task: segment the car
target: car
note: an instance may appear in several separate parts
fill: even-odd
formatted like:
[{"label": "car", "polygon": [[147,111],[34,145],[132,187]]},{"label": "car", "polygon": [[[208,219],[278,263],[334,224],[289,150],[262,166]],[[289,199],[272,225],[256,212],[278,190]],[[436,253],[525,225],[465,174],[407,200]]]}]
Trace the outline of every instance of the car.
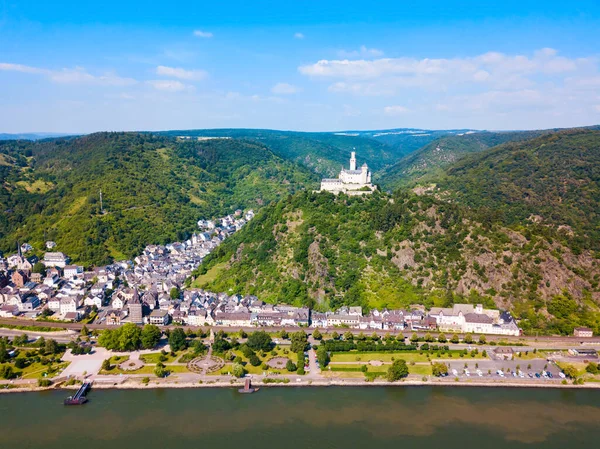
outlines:
[{"label": "car", "polygon": [[464,369],[464,374],[468,377],[470,377],[470,371],[468,369]]},{"label": "car", "polygon": [[456,369],[454,369],[453,368],[452,373],[454,376],[458,376],[458,373]]},{"label": "car", "polygon": [[482,371],[478,369],[476,372],[479,377],[482,377],[483,375]]},{"label": "car", "polygon": [[547,375],[551,380],[553,377],[552,373],[548,371],[547,374]]},{"label": "car", "polygon": [[535,377],[539,379],[540,378],[541,378],[540,374],[536,372],[535,375]]},{"label": "car", "polygon": [[529,378],[533,378],[535,376],[530,372],[529,371],[528,376]]},{"label": "car", "polygon": [[514,371],[512,371],[512,375],[513,377],[517,377],[517,373]]},{"label": "car", "polygon": [[563,379],[567,378],[566,377],[564,373],[563,372],[559,372],[559,377]]}]

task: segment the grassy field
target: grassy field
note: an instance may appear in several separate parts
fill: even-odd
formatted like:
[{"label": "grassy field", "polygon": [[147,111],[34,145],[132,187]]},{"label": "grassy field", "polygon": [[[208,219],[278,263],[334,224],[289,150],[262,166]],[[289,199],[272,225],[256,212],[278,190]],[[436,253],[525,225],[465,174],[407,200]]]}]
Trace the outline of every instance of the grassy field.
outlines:
[{"label": "grassy field", "polygon": [[207,283],[214,281],[221,270],[225,269],[226,263],[223,262],[215,265],[211,268],[203,275],[197,277],[192,284],[192,288],[198,288],[202,286]]},{"label": "grassy field", "polygon": [[[150,364],[155,364],[159,363],[162,353],[158,352],[156,353],[152,353],[144,354],[140,355],[140,360],[145,363]],[[162,363],[166,364],[173,363],[178,359],[178,355],[172,356],[170,352],[165,355],[166,359]]]},{"label": "grassy field", "polygon": [[[383,352],[379,353],[375,352],[371,353],[358,353],[352,352],[336,353],[332,355],[331,360],[333,362],[368,362],[374,360],[385,362],[391,362],[398,359],[403,359],[408,362],[428,362],[428,356],[431,360],[446,359],[461,359],[460,355],[462,351],[449,351],[445,353],[440,353],[440,357],[438,358],[437,353],[403,352],[397,352],[393,353]],[[483,359],[481,352],[473,357],[469,354],[461,358],[466,360],[471,359]]]}]

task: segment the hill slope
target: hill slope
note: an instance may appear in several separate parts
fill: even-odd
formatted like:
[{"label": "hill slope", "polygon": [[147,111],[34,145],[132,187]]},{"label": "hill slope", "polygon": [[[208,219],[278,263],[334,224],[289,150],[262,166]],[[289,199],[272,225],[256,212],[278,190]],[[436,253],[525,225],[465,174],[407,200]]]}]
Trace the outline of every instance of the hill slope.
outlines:
[{"label": "hill slope", "polygon": [[[524,142],[508,144],[470,157],[450,168],[436,189],[400,190],[392,196],[378,193],[366,198],[300,193],[265,208],[251,224],[227,242],[199,268],[197,275],[213,268],[214,280],[204,286],[212,289],[255,294],[266,300],[302,303],[325,309],[347,304],[368,307],[402,307],[416,303],[445,306],[458,302],[480,302],[512,310],[526,329],[569,334],[577,323],[600,329],[600,258],[597,235],[600,222],[597,213],[600,208],[599,174],[600,132],[565,132]],[[529,215],[540,215],[543,220],[528,220]],[[573,233],[565,232],[564,224],[571,226]]]},{"label": "hill slope", "polygon": [[226,137],[250,139],[265,145],[281,157],[300,163],[322,176],[337,176],[341,165],[347,166],[351,151],[355,150],[361,164],[365,161],[374,172],[398,160],[403,154],[401,150],[374,139],[369,136],[363,136],[356,133],[315,133],[249,129],[216,129],[207,130],[166,131],[161,134],[173,136],[214,137]]},{"label": "hill slope", "polygon": [[467,134],[446,136],[435,140],[406,156],[377,175],[375,181],[381,183],[384,188],[393,190],[401,186],[412,184],[424,178],[429,179],[438,175],[447,167],[469,154],[480,152],[492,147],[511,141],[523,141],[551,131],[520,131],[518,132],[478,132]]},{"label": "hill slope", "polygon": [[571,130],[555,133],[519,143],[508,143],[475,156],[463,159],[448,170],[448,175],[439,184],[440,189],[452,191],[454,200],[488,213],[493,211],[494,218],[508,225],[514,226],[529,221],[539,223],[541,228],[550,227],[555,236],[566,238],[576,250],[583,248],[600,249],[600,131]]},{"label": "hill slope", "polygon": [[[171,138],[131,133],[100,133],[79,138],[46,140],[38,142],[10,141],[0,143],[0,172],[2,183],[0,191],[0,244],[3,251],[14,250],[16,241],[26,241],[41,249],[45,240],[56,240],[59,250],[69,254],[75,262],[86,264],[107,262],[112,257],[130,257],[137,254],[147,243],[164,243],[182,238],[192,232],[198,219],[228,213],[238,208],[258,207],[281,196],[305,187],[317,186],[317,178],[305,169],[282,159],[260,144],[236,139],[199,142],[178,142]],[[105,214],[100,212],[99,195],[102,189]]]}]

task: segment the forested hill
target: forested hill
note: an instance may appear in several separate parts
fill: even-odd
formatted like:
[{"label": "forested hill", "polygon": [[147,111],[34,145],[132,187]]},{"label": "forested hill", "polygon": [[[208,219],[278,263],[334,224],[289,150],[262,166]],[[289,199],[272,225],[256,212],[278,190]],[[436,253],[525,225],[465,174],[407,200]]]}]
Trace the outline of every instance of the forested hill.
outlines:
[{"label": "forested hill", "polygon": [[[61,138],[35,142],[17,141],[0,142],[0,174],[2,185],[0,192],[0,244],[3,251],[14,250],[17,240],[30,243],[40,250],[47,239],[58,242],[57,249],[70,255],[75,262],[85,264],[101,264],[113,258],[134,257],[147,243],[164,243],[184,238],[192,232],[198,219],[230,213],[237,208],[255,208],[300,189],[318,187],[318,177],[302,167],[279,157],[263,145],[256,142],[231,139],[180,142],[172,138],[133,133],[100,133],[78,138]],[[99,193],[101,188],[103,196],[104,215],[100,210]]]},{"label": "forested hill", "polygon": [[451,192],[454,200],[481,211],[492,219],[510,226],[531,222],[550,230],[560,238],[566,239],[576,251],[586,248],[600,249],[600,131],[573,130],[554,133],[523,142],[505,144],[477,155],[463,159],[450,168],[447,175],[439,183],[439,189]]},{"label": "forested hill", "polygon": [[511,141],[522,141],[534,138],[553,131],[542,131],[489,132],[478,132],[444,136],[429,143],[406,156],[376,175],[375,181],[382,184],[385,189],[393,190],[401,186],[407,186],[424,179],[430,179],[441,174],[445,168],[451,165],[469,154],[481,152],[489,148]]},{"label": "forested hill", "polygon": [[380,193],[365,197],[334,196],[328,193],[299,193],[265,207],[250,224],[218,248],[196,272],[195,285],[215,290],[254,294],[267,301],[280,301],[313,306],[319,309],[334,309],[342,305],[360,305],[366,308],[403,307],[419,303],[428,306],[449,306],[454,303],[471,302],[510,309],[520,318],[525,329],[569,333],[577,323],[599,328],[598,304],[600,300],[598,255],[586,250],[577,255],[559,241],[547,237],[544,230],[528,222],[512,229],[494,221],[480,222],[478,214],[461,205],[430,194],[418,195],[405,189],[391,196]]}]

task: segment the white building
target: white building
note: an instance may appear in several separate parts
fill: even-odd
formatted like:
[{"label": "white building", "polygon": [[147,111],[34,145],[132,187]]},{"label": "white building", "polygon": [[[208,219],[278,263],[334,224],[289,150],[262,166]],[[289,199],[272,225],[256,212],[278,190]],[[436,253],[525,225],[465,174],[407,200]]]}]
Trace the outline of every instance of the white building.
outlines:
[{"label": "white building", "polygon": [[371,173],[366,163],[358,170],[356,168],[356,159],[355,152],[351,152],[350,169],[348,170],[342,168],[339,174],[338,178],[327,178],[322,180],[320,190],[332,192],[336,194],[342,192],[350,194],[368,194],[373,192],[377,188],[371,184]]}]

